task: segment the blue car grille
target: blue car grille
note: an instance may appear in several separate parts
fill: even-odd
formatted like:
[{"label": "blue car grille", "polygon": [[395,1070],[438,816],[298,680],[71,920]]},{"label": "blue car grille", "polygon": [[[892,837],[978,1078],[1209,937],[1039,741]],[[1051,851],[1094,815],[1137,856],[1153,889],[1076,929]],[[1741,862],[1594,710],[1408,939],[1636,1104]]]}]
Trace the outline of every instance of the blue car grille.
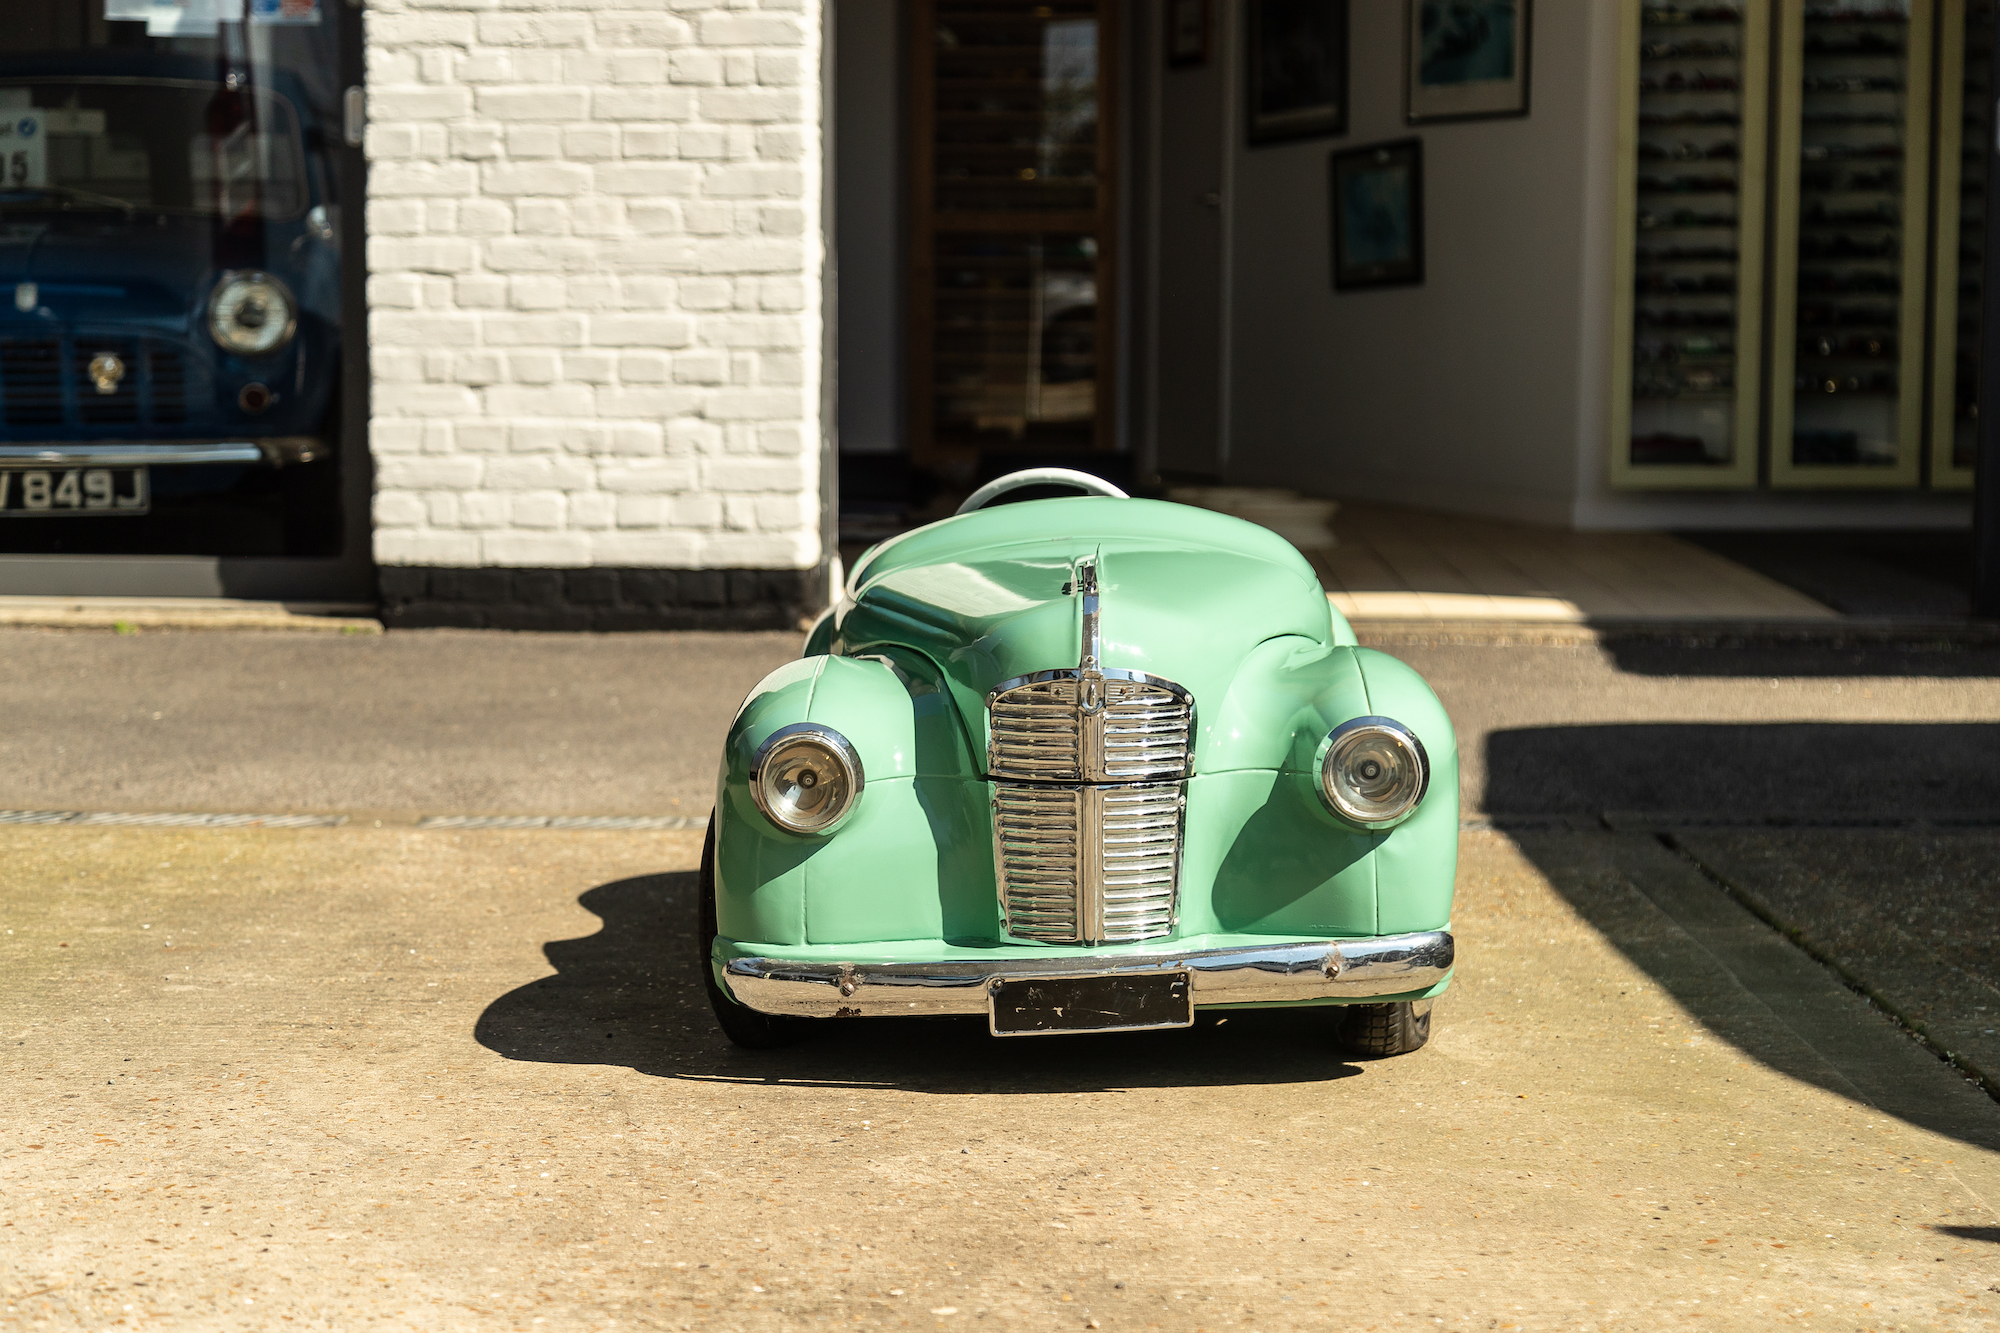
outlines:
[{"label": "blue car grille", "polygon": [[[181,347],[148,338],[73,335],[54,338],[0,338],[0,425],[9,438],[128,436],[156,428],[177,427],[188,422],[192,394],[189,361]],[[103,392],[91,363],[104,356],[115,357],[122,371]]]}]

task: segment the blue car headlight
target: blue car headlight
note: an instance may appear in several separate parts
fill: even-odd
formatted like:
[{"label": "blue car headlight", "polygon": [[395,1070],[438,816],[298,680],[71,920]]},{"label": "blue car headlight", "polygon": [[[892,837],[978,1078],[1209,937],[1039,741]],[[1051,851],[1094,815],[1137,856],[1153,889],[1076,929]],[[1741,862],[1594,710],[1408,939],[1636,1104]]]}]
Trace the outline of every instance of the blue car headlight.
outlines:
[{"label": "blue car headlight", "polygon": [[274,276],[254,269],[224,273],[209,301],[208,326],[213,338],[225,351],[244,356],[261,356],[276,352],[288,344],[296,332],[296,303],[286,286]]}]

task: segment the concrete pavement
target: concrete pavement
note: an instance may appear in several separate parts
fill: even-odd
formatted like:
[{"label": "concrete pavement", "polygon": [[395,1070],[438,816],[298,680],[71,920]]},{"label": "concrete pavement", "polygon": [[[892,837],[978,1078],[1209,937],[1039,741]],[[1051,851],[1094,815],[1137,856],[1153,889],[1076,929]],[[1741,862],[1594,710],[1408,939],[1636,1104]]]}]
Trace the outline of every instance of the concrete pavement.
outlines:
[{"label": "concrete pavement", "polygon": [[1,829],[1,898],[0,1319],[29,1328],[792,1328],[826,1326],[1057,1328],[1979,1328],[2000,1312],[2000,1109],[1644,835],[1466,833],[1459,925],[1464,959],[1428,1049],[1398,1060],[1346,1062],[1329,1047],[1321,1014],[1239,1015],[1185,1033],[994,1043],[975,1022],[851,1021],[780,1053],[736,1052],[710,1026],[687,958],[696,834],[450,832],[351,828],[324,830]]}]

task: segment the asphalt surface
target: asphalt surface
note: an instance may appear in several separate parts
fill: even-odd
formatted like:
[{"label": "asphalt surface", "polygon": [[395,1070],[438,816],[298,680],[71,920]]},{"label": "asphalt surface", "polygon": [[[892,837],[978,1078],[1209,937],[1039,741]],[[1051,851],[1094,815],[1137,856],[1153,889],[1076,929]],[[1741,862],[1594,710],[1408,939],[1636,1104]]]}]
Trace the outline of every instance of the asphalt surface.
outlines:
[{"label": "asphalt surface", "polygon": [[[735,708],[760,677],[797,654],[798,636],[783,634],[546,635],[435,631],[349,637],[281,633],[111,633],[0,630],[0,809],[149,811],[703,815],[709,807],[721,740]],[[2000,813],[2000,651],[1925,652],[1448,644],[1394,644],[1437,688],[1459,731],[1464,809],[1512,816],[1641,811],[1745,815],[1912,817]]]},{"label": "asphalt surface", "polygon": [[508,813],[707,815],[724,731],[737,706],[762,675],[798,654],[799,636],[787,634],[546,635],[435,631],[352,637],[305,633],[160,632],[123,635],[99,632],[13,630],[0,633],[0,808],[122,811]]}]

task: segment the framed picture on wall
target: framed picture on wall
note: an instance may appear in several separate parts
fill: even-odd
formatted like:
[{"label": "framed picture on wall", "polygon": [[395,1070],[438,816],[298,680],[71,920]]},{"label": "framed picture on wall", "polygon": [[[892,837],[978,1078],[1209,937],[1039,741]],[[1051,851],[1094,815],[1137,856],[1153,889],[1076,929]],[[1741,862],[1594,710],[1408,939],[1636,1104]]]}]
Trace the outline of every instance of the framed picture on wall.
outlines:
[{"label": "framed picture on wall", "polygon": [[1248,142],[1254,145],[1346,133],[1348,104],[1348,0],[1246,0],[1247,23],[1246,72]]},{"label": "framed picture on wall", "polygon": [[1210,0],[1165,0],[1167,65],[1174,69],[1190,69],[1206,67],[1210,53]]},{"label": "framed picture on wall", "polygon": [[1335,152],[1329,158],[1332,229],[1332,284],[1338,291],[1421,284],[1424,275],[1422,197],[1421,140],[1415,138]]},{"label": "framed picture on wall", "polygon": [[1406,121],[1411,124],[1527,115],[1528,110],[1530,0],[1406,0]]}]

